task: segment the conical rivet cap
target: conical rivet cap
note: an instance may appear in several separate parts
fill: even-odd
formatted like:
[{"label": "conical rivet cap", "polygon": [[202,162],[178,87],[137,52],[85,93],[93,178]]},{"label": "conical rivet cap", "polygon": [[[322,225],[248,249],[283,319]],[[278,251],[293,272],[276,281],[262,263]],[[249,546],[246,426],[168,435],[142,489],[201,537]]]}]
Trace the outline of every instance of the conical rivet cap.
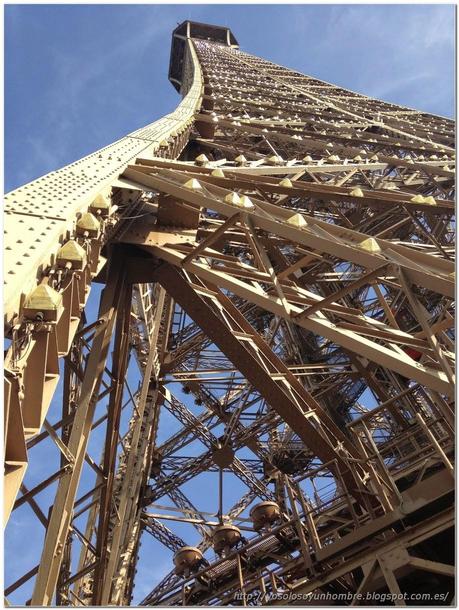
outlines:
[{"label": "conical rivet cap", "polygon": [[203,165],[209,161],[209,160],[205,154],[201,154],[195,158],[195,163],[199,165]]},{"label": "conical rivet cap", "polygon": [[218,168],[215,168],[211,173],[212,176],[217,177],[221,177],[221,178],[225,177],[225,175],[222,169]]},{"label": "conical rivet cap", "polygon": [[381,249],[377,241],[373,237],[369,237],[361,242],[359,246],[361,249],[371,253],[376,253],[381,251]]},{"label": "conical rivet cap", "polygon": [[99,232],[100,226],[99,220],[91,213],[88,212],[83,214],[78,220],[76,224],[77,232],[78,234],[87,233],[93,237],[97,236]]},{"label": "conical rivet cap", "polygon": [[82,269],[86,264],[86,253],[82,246],[74,240],[69,240],[60,248],[57,254],[57,262],[59,266],[64,266],[68,263],[71,263],[73,269]]},{"label": "conical rivet cap", "polygon": [[106,197],[101,193],[100,193],[98,194],[97,194],[92,203],[91,206],[94,207],[101,209],[109,208],[110,207],[110,203]]},{"label": "conical rivet cap", "polygon": [[240,201],[239,205],[244,208],[247,209],[255,208],[254,207],[254,205],[250,198],[245,195],[244,195],[240,197]]},{"label": "conical rivet cap", "polygon": [[108,216],[110,209],[111,205],[109,200],[101,193],[96,195],[93,201],[89,207],[89,211],[97,213],[104,217]]},{"label": "conical rivet cap", "polygon": [[307,224],[305,217],[298,213],[288,218],[287,223],[297,228],[302,228],[308,225]]},{"label": "conical rivet cap", "polygon": [[240,205],[241,201],[239,196],[236,192],[231,192],[226,195],[224,201],[232,205]]},{"label": "conical rivet cap", "polygon": [[202,187],[198,180],[194,178],[193,178],[185,182],[183,186],[188,189],[193,190],[200,190],[203,188]]},{"label": "conical rivet cap", "polygon": [[58,308],[62,300],[62,295],[46,284],[41,284],[33,289],[26,298],[24,302],[24,308],[33,308],[45,310],[54,310]]},{"label": "conical rivet cap", "polygon": [[41,284],[33,289],[26,298],[23,305],[23,314],[26,318],[33,319],[37,319],[38,314],[42,314],[43,321],[57,321],[59,311],[61,310],[62,299],[62,295],[46,284]]},{"label": "conical rivet cap", "polygon": [[278,155],[272,155],[266,159],[266,162],[271,165],[280,165],[283,161],[282,157],[281,157]]}]

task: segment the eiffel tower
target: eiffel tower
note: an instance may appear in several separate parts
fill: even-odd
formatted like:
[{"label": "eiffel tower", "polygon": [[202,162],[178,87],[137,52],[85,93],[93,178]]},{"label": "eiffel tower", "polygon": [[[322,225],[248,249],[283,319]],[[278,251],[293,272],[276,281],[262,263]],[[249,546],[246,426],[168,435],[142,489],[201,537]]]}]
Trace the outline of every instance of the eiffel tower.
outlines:
[{"label": "eiffel tower", "polygon": [[79,160],[7,194],[5,201],[5,321],[8,344],[5,360],[5,516],[22,529],[21,543],[4,562],[24,563],[22,576],[6,584],[6,603],[40,606],[131,605],[305,605],[452,604],[454,591],[454,415],[454,125],[451,120],[367,97],[242,52],[233,33],[224,27],[185,21],[173,31],[169,78],[183,99],[174,112]]}]

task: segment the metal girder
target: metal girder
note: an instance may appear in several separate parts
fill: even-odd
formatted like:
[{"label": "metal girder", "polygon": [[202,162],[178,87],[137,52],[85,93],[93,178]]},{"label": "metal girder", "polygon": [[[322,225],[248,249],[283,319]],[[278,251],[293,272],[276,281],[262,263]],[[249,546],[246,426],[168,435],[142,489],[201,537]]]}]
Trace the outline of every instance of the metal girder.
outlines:
[{"label": "metal girder", "polygon": [[[323,336],[338,344],[379,364],[388,367],[409,379],[413,379],[449,396],[453,394],[453,388],[447,376],[442,372],[422,365],[414,361],[400,350],[395,351],[354,332],[350,329],[345,329],[331,322],[323,315],[305,319],[288,315],[279,299],[264,293],[256,288],[220,271],[215,271],[204,263],[189,262],[188,270],[204,280],[226,289],[282,317],[289,319],[297,325],[314,332],[319,336]],[[161,259],[180,267],[185,256],[180,253],[168,248],[154,249],[154,251]],[[302,312],[300,307],[292,305],[291,310],[299,316]]]},{"label": "metal girder", "polygon": [[[341,257],[367,268],[374,268],[385,262],[401,265],[413,281],[430,289],[452,297],[454,292],[454,266],[452,262],[430,256],[404,246],[382,239],[377,240],[379,249],[375,252],[358,247],[368,236],[364,234],[311,218],[300,229],[287,222],[292,217],[292,210],[282,208],[270,203],[250,197],[255,209],[244,210],[256,227],[317,251]],[[187,201],[195,205],[215,210],[224,217],[232,217],[235,212],[235,206],[224,200],[230,191],[214,185],[208,185],[206,191],[198,189],[194,191],[184,186],[187,178],[163,169],[160,174],[138,172],[135,166],[130,166],[124,174],[128,177],[136,180],[141,184],[167,193],[177,199]]]},{"label": "metal girder", "polygon": [[168,528],[158,519],[148,516],[145,520],[144,529],[153,536],[160,542],[172,551],[178,551],[181,547],[187,546],[185,542]]},{"label": "metal girder", "polygon": [[[46,529],[41,560],[6,588],[8,604],[21,598],[21,587],[35,578],[31,603],[80,606],[133,604],[137,566],[147,560],[140,539],[148,532],[174,553],[186,545],[186,528],[198,530],[204,561],[184,575],[171,572],[142,600],[141,605],[229,605],[274,603],[279,590],[321,593],[345,591],[355,595],[388,590],[396,595],[429,579],[452,592],[452,560],[446,542],[454,481],[454,130],[452,121],[369,98],[241,52],[228,29],[186,22],[174,30],[169,79],[185,98],[175,112],[78,162],[7,195],[6,320],[10,346],[6,361],[6,516],[11,508],[33,517],[21,525]],[[197,489],[201,473],[232,472],[232,486],[241,496],[225,515],[220,492],[219,507],[203,508]],[[235,547],[213,552],[215,519],[240,528],[244,535]],[[259,531],[250,513],[262,499],[277,503],[280,519]],[[63,307],[55,315],[23,303],[38,282],[40,292]],[[85,305],[95,281],[106,284],[98,320]],[[50,455],[50,467],[23,475],[39,448]],[[223,469],[214,460],[222,443],[235,453]],[[56,257],[62,246],[79,255],[61,265]],[[51,401],[56,391],[63,400],[58,415]],[[58,491],[49,512],[46,505],[54,484]],[[59,359],[65,357],[63,384],[59,384]],[[101,456],[93,456],[93,445],[101,446]],[[168,496],[175,506],[157,504]]]},{"label": "metal girder", "polygon": [[[346,481],[352,493],[359,499],[363,490],[361,481],[355,481],[354,476],[358,471],[351,473],[348,461],[342,459],[336,451],[339,444],[348,452],[349,457],[359,458],[353,448],[319,406],[270,350],[265,349],[266,363],[258,362],[254,353],[245,346],[252,342],[257,352],[265,347],[260,337],[253,332],[228,299],[215,289],[215,302],[222,311],[224,317],[230,318],[236,323],[238,330],[231,329],[216,315],[209,304],[209,300],[198,294],[178,271],[171,266],[163,265],[156,272],[157,281],[184,307],[188,314],[238,367],[250,383],[259,390],[268,402],[300,437],[308,448],[325,462],[336,460],[338,470]],[[323,425],[323,430],[318,431],[317,426]],[[277,375],[281,383],[274,381]]]},{"label": "metal girder", "polygon": [[121,308],[123,316],[118,316],[114,348],[112,373],[115,386],[110,395],[108,407],[108,418],[104,448],[104,456],[101,475],[104,481],[99,500],[99,520],[96,527],[97,533],[95,549],[98,563],[95,569],[93,598],[96,603],[99,598],[99,592],[102,580],[99,575],[103,572],[108,551],[108,533],[116,467],[117,449],[123,396],[124,382],[127,372],[129,357],[129,333],[131,310],[132,288],[128,287],[122,294],[123,301]]},{"label": "metal girder", "polygon": [[129,435],[129,449],[125,453],[123,463],[119,469],[120,478],[119,493],[112,503],[111,511],[112,523],[110,546],[110,553],[106,566],[103,566],[103,574],[100,578],[101,585],[99,603],[103,605],[110,600],[116,600],[119,604],[126,599],[126,581],[130,564],[135,561],[135,551],[140,533],[141,500],[139,496],[144,488],[147,480],[156,438],[159,406],[161,401],[158,391],[159,366],[157,352],[161,321],[166,308],[164,291],[160,291],[156,310],[154,315],[148,355],[138,401]]},{"label": "metal girder", "polygon": [[68,449],[74,460],[67,472],[60,480],[48,526],[41,560],[32,598],[33,605],[47,605],[51,603],[55,589],[64,546],[66,541],[74,504],[94,413],[97,393],[105,366],[112,332],[119,304],[123,294],[126,280],[121,259],[115,255],[111,262],[107,284],[100,305],[98,318],[102,321],[96,332],[84,375],[78,407],[68,445]]},{"label": "metal girder", "polygon": [[[174,414],[177,417],[185,424],[189,424],[193,429],[196,436],[211,450],[216,450],[220,445],[219,440],[199,422],[199,420],[175,397],[166,390],[165,397],[165,401],[170,404]],[[272,493],[259,481],[254,477],[252,472],[246,468],[239,458],[234,457],[231,465],[231,469],[237,477],[239,477],[249,488],[256,490],[258,495],[267,500],[274,499]]]}]

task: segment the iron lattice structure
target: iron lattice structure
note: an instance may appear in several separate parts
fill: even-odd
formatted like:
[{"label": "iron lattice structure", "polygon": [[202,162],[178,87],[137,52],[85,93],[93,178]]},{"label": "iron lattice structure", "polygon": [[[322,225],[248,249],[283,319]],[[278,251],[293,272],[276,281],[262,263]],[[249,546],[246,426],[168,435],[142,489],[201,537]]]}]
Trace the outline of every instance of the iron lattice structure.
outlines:
[{"label": "iron lattice structure", "polygon": [[[248,605],[305,602],[310,594],[343,605],[365,603],[366,594],[393,595],[397,605],[423,602],[419,595],[441,595],[434,603],[452,604],[453,578],[454,210],[454,125],[450,120],[366,97],[241,52],[232,33],[225,28],[184,21],[173,33],[170,80],[184,98],[176,111],[93,154],[7,194],[5,212],[5,320],[11,344],[6,355],[6,515],[13,511],[16,523],[34,523],[15,559],[36,539],[38,555],[6,589],[6,597],[35,605],[129,605],[134,600],[137,569],[156,558],[142,553],[141,543],[147,541],[170,562],[170,573],[150,586],[140,605]],[[103,284],[98,313],[85,306],[90,291]]]}]

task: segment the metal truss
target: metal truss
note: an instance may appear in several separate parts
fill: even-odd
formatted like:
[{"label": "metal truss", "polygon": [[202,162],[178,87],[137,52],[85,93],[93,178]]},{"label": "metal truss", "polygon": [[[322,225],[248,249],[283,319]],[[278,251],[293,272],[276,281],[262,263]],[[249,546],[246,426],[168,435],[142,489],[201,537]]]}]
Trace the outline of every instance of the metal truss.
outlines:
[{"label": "metal truss", "polygon": [[[6,195],[5,319],[9,344],[5,360],[5,490],[6,540],[22,538],[5,559],[21,566],[5,590],[6,604],[43,606],[136,605],[272,605],[281,604],[377,605],[382,595],[397,605],[454,604],[454,245],[454,125],[450,120],[370,98],[243,53],[228,29],[186,21],[174,30],[169,77],[184,99],[175,112],[92,155]],[[29,538],[38,552],[32,561],[26,550]]]}]

